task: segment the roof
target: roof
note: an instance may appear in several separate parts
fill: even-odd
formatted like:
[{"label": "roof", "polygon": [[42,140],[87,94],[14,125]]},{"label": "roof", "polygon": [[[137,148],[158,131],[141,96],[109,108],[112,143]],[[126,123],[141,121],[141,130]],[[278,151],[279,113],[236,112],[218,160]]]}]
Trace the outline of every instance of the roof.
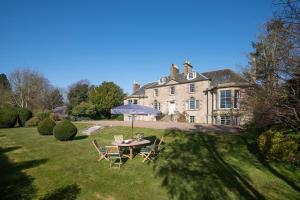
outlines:
[{"label": "roof", "polygon": [[209,72],[201,73],[205,76],[211,80],[211,86],[217,86],[218,84],[235,83],[246,83],[248,82],[244,79],[237,73],[229,69],[224,69],[222,70],[218,70]]},{"label": "roof", "polygon": [[[219,70],[202,73],[196,73],[197,75],[195,79],[189,80],[188,80],[186,75],[184,73],[180,73],[176,76],[174,80],[180,84],[181,83],[197,82],[198,81],[211,80],[211,86],[214,87],[220,84],[233,83],[247,83],[240,75],[233,71],[229,69],[222,69],[224,70]],[[144,85],[137,91],[127,97],[135,97],[133,96],[140,97],[144,95],[145,95],[145,89],[151,88],[160,87],[164,86],[165,84],[160,84],[156,81]],[[166,80],[166,84],[173,79],[169,76],[165,76]]]}]

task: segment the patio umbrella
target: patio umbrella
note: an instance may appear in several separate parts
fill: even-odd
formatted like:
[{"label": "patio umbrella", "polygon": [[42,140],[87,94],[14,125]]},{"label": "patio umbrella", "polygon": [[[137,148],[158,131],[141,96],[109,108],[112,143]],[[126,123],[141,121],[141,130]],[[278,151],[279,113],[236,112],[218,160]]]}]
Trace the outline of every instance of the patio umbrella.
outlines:
[{"label": "patio umbrella", "polygon": [[124,105],[112,108],[111,110],[111,114],[128,114],[132,116],[132,138],[133,136],[133,130],[134,120],[134,116],[139,115],[152,115],[156,116],[160,114],[160,111],[157,110],[153,108],[145,106],[134,104],[126,104],[128,105]]}]

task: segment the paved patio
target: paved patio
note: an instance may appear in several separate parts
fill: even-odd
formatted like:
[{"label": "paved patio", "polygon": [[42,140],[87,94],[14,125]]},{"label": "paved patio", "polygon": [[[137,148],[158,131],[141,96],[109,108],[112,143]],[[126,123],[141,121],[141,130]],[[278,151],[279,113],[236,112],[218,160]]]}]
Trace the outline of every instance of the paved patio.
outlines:
[{"label": "paved patio", "polygon": [[[152,128],[157,129],[170,129],[191,130],[197,130],[205,132],[229,133],[240,133],[242,130],[242,128],[237,126],[211,125],[207,124],[192,124],[188,123],[170,122],[160,122],[140,121],[134,121],[134,127]],[[131,122],[127,121],[118,121],[100,120],[97,120],[93,121],[84,121],[84,123],[87,123],[95,125],[106,126],[124,126],[131,127]]]}]

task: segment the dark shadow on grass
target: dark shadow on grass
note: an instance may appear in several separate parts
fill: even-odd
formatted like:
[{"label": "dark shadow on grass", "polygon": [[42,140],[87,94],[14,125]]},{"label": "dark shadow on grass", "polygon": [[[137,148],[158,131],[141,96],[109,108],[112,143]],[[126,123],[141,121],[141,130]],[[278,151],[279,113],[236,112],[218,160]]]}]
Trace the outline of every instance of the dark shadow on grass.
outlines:
[{"label": "dark shadow on grass", "polygon": [[44,197],[40,198],[40,200],[75,200],[79,194],[80,192],[80,188],[77,184],[73,184],[68,186],[60,188],[59,188],[45,195]]},{"label": "dark shadow on grass", "polygon": [[[295,190],[299,192],[300,192],[300,187],[292,180],[272,167],[264,157],[262,153],[260,152],[256,142],[256,140],[252,140],[246,137],[243,137],[245,143],[246,143],[248,151],[254,155],[261,164],[265,167],[274,175],[286,183]],[[265,146],[270,146],[271,144],[267,145]]]},{"label": "dark shadow on grass", "polygon": [[165,147],[159,156],[163,159],[158,159],[154,166],[157,171],[157,175],[162,178],[162,186],[166,188],[169,194],[172,198],[185,200],[186,199],[232,199],[228,191],[231,191],[239,199],[265,199],[265,197],[257,191],[248,179],[244,177],[232,166],[226,162],[218,150],[218,137],[202,133],[176,130],[166,130],[166,136],[172,136],[171,141],[165,144]]},{"label": "dark shadow on grass", "polygon": [[80,140],[88,138],[88,136],[84,135],[78,135],[80,136],[76,136],[73,140]]},{"label": "dark shadow on grass", "polygon": [[20,148],[19,146],[14,146],[16,147],[0,148],[0,186],[0,200],[12,200],[10,199],[18,200],[25,200],[34,199],[36,191],[32,184],[34,178],[22,172],[22,170],[30,168],[35,167],[44,163],[48,160],[44,159],[27,161],[23,162],[13,163],[9,159],[5,154],[6,152],[13,151]]}]

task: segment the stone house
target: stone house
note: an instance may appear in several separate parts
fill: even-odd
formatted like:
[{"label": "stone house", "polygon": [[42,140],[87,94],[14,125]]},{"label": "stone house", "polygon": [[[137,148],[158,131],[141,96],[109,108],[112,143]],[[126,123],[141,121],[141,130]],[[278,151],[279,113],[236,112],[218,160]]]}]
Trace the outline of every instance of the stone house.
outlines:
[{"label": "stone house", "polygon": [[[152,107],[161,111],[162,115],[158,117],[152,116],[136,116],[134,120],[154,121],[158,120],[213,124],[234,125],[240,125],[244,124],[249,116],[246,111],[241,109],[240,104],[241,98],[245,98],[245,90],[249,85],[240,75],[229,69],[199,73],[193,70],[193,66],[186,60],[183,65],[183,71],[181,74],[177,65],[172,64],[169,75],[161,77],[158,81],[151,82],[141,87],[136,81],[133,85],[133,93],[124,99],[124,104],[132,103]],[[124,120],[131,120],[131,116],[125,115]]]}]

